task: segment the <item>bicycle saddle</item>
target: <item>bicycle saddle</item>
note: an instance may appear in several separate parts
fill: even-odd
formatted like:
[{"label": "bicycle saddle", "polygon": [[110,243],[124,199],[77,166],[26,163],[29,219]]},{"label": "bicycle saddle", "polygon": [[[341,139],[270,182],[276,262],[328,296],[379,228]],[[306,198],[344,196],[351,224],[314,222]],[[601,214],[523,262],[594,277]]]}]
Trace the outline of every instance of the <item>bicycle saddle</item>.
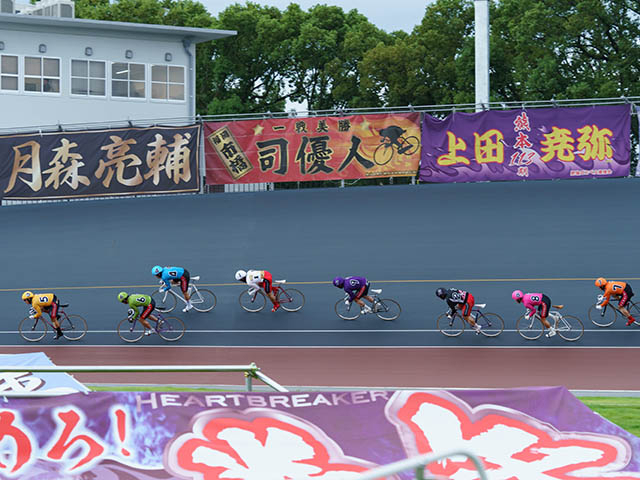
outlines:
[{"label": "bicycle saddle", "polygon": [[63,308],[65,308],[69,306],[69,304],[60,304],[59,306]]}]

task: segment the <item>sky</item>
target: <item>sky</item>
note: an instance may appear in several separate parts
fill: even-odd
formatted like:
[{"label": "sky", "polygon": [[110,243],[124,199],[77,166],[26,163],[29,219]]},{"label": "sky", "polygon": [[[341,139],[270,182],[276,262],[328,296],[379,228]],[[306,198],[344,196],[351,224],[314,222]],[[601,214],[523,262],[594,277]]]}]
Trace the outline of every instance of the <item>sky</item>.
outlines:
[{"label": "sky", "polygon": [[[345,11],[355,9],[368,18],[371,23],[388,32],[403,30],[410,33],[415,25],[419,24],[424,16],[427,4],[431,3],[435,0],[377,0],[252,0],[257,4],[276,7],[283,11],[291,3],[297,3],[305,11],[314,5],[321,4],[340,6]],[[216,16],[228,6],[236,3],[245,4],[245,0],[200,0],[212,14]]]}]

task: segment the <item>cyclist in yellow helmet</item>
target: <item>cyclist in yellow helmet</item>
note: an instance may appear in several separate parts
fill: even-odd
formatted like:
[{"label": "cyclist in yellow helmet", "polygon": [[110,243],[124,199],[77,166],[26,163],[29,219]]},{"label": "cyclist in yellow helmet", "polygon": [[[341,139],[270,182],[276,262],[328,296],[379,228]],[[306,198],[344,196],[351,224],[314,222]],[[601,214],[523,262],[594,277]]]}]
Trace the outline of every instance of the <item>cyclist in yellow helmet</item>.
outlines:
[{"label": "cyclist in yellow helmet", "polygon": [[59,319],[58,310],[60,306],[59,300],[55,294],[49,293],[33,293],[29,291],[25,291],[22,295],[22,300],[27,304],[31,306],[31,309],[29,318],[34,319],[39,318],[43,312],[48,313],[56,330],[55,339],[60,338],[63,334],[58,319]]}]

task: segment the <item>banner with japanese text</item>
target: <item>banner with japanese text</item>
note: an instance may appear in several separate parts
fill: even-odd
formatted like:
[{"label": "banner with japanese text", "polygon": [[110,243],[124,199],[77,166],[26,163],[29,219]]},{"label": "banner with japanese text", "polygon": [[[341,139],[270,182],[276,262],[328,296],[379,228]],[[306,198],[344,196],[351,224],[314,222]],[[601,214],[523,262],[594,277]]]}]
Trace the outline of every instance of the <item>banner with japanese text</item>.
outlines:
[{"label": "banner with japanese text", "polygon": [[184,127],[130,128],[0,136],[0,185],[6,199],[37,199],[60,198],[198,191],[200,186],[199,169],[199,125]]},{"label": "banner with japanese text", "polygon": [[219,184],[330,180],[393,176],[412,176],[417,173],[420,157],[420,122],[418,113],[358,115],[342,117],[320,117],[248,120],[233,122],[205,122],[206,183],[211,185]]},{"label": "banner with japanese text", "polygon": [[[9,372],[0,370],[0,395],[10,394],[15,395],[44,394],[56,395],[90,391],[90,390],[67,373],[29,372]],[[34,367],[55,366],[45,353],[41,352],[31,352],[33,353],[0,354],[0,365],[7,367],[14,366]]]},{"label": "banner with japanese text", "polygon": [[425,114],[422,127],[422,149],[419,179],[425,182],[470,182],[481,181],[629,176],[630,170],[630,132],[631,116],[629,105],[573,107],[521,110],[488,111],[470,114],[454,113],[441,120]]},{"label": "banner with japanese text", "polygon": [[[621,480],[640,477],[640,440],[587,408],[562,386],[505,390],[423,391],[354,391],[270,393],[178,392],[101,392],[35,399],[7,398],[0,406],[0,478],[133,480],[140,479],[331,480],[350,480],[369,469],[421,454],[459,450],[470,451],[481,459],[492,480],[593,479]],[[458,456],[428,465],[425,476],[461,480],[478,478],[472,463]],[[395,480],[413,480],[415,471],[408,471],[388,478]]]}]

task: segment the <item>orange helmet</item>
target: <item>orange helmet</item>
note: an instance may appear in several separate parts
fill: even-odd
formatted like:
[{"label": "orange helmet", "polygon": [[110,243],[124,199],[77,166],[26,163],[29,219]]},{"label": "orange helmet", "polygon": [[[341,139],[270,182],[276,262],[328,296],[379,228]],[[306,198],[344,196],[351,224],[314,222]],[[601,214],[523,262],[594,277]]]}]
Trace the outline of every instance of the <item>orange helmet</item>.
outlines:
[{"label": "orange helmet", "polygon": [[600,288],[604,287],[607,283],[607,281],[605,278],[601,277],[598,277],[595,282],[595,286]]}]

